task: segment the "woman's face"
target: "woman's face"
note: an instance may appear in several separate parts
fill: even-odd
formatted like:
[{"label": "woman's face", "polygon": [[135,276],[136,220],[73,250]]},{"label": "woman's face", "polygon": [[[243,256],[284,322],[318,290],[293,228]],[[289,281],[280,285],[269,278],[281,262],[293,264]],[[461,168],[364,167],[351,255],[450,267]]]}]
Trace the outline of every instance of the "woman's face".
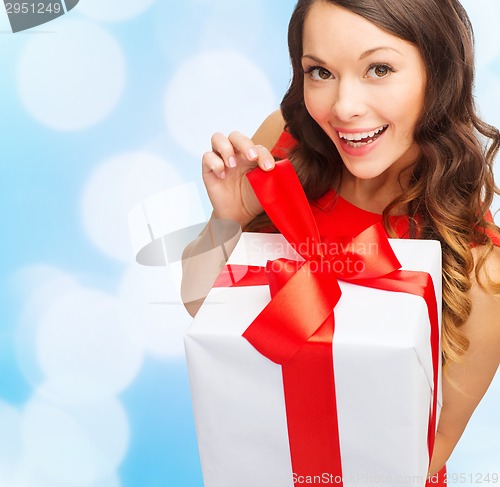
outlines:
[{"label": "woman's face", "polygon": [[415,161],[419,152],[413,136],[417,122],[423,109],[426,78],[424,62],[417,48],[412,44],[382,30],[374,24],[344,8],[322,1],[316,1],[309,10],[304,24],[302,65],[304,70],[304,96],[306,107],[310,114],[336,145],[346,167],[353,176],[360,179],[373,179],[383,174],[389,169],[397,174],[402,169]]}]

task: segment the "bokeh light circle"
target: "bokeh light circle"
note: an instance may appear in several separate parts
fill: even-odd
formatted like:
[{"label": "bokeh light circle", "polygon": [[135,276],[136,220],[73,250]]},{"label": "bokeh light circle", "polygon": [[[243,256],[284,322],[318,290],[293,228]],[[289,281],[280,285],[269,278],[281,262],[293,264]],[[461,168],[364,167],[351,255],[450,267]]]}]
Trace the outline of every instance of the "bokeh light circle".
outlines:
[{"label": "bokeh light circle", "polygon": [[241,54],[233,51],[209,51],[190,59],[179,67],[168,85],[165,102],[165,110],[168,127],[170,132],[180,146],[188,152],[201,158],[202,153],[210,148],[210,138],[213,133],[218,131],[227,133],[236,129],[250,137],[267,115],[276,109],[276,100],[270,81],[257,64]]},{"label": "bokeh light circle", "polygon": [[63,131],[73,131],[85,129],[98,123],[111,113],[117,104],[122,94],[126,78],[126,64],[123,52],[117,41],[104,29],[93,23],[69,19],[57,24],[57,32],[51,35],[35,36],[29,39],[20,55],[17,76],[18,89],[22,102],[30,113],[41,123],[53,129]]}]

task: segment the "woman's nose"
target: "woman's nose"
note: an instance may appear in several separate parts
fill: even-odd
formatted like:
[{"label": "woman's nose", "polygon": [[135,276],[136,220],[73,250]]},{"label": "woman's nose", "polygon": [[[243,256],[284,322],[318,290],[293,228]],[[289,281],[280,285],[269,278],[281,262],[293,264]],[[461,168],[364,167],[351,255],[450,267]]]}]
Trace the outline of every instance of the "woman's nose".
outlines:
[{"label": "woman's nose", "polygon": [[336,118],[340,121],[347,122],[355,118],[359,118],[366,114],[367,108],[363,87],[358,82],[351,80],[341,80],[343,81],[338,81],[336,95],[333,101],[332,110]]}]

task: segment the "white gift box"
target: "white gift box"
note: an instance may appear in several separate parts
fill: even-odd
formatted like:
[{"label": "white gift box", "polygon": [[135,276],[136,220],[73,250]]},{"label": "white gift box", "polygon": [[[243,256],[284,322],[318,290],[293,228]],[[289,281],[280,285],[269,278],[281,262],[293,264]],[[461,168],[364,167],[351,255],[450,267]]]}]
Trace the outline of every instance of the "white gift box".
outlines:
[{"label": "white gift box", "polygon": [[[423,298],[410,294],[372,289],[340,281],[342,295],[335,309],[335,332],[333,340],[334,367],[344,487],[401,486],[424,486],[429,462],[427,442],[428,423],[433,391],[433,376],[428,309]],[[327,483],[329,472],[325,472],[323,478],[299,478],[294,475],[290,457],[281,366],[260,354],[242,335],[270,300],[269,286],[216,288],[212,289],[185,336],[185,343],[197,434],[205,487],[282,487]],[[432,276],[441,317],[441,250],[438,242],[419,240],[389,240],[403,270],[424,271]],[[283,257],[302,260],[279,234],[244,233],[229,260],[230,264],[265,266],[267,261]],[[438,413],[441,401],[438,397]]]}]

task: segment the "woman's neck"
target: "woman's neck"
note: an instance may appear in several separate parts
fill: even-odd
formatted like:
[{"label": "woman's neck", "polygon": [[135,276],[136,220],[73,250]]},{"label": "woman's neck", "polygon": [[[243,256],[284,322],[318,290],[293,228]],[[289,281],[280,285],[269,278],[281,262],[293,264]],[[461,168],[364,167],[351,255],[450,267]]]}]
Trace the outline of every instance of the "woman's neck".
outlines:
[{"label": "woman's neck", "polygon": [[[375,213],[381,214],[384,210],[391,202],[402,194],[407,184],[408,177],[391,174],[383,174],[376,178],[367,180],[355,177],[344,168],[338,192],[341,197],[359,208]],[[397,213],[402,214],[407,213],[406,208],[400,208]]]}]

